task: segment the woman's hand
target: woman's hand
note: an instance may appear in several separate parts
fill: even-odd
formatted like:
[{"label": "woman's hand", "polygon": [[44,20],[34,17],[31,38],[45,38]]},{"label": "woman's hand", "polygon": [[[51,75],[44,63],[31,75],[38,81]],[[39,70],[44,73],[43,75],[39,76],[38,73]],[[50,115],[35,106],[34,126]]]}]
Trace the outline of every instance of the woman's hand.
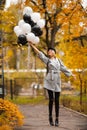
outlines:
[{"label": "woman's hand", "polygon": [[33,43],[32,42],[28,42],[28,45],[32,45]]},{"label": "woman's hand", "polygon": [[29,44],[34,50],[38,55],[40,52],[36,46],[31,42],[28,42]]},{"label": "woman's hand", "polygon": [[74,74],[72,74],[72,76],[74,79],[75,81],[76,79],[76,75]]}]

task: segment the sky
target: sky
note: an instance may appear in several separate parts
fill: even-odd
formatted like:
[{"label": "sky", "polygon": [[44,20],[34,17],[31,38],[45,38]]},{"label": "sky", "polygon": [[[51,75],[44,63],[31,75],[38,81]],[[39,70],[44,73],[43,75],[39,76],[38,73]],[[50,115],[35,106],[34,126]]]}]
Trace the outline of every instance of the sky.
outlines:
[{"label": "sky", "polygon": [[[19,0],[6,0],[6,6],[4,7],[8,8],[10,6],[10,2],[12,2],[16,4],[18,1]],[[87,7],[87,0],[83,0],[83,6],[86,7]],[[24,1],[26,0],[21,0]]]},{"label": "sky", "polygon": [[83,3],[84,7],[87,7],[87,0],[84,0]]},{"label": "sky", "polygon": [[10,0],[6,0],[6,7],[5,5],[6,8],[10,6]]}]

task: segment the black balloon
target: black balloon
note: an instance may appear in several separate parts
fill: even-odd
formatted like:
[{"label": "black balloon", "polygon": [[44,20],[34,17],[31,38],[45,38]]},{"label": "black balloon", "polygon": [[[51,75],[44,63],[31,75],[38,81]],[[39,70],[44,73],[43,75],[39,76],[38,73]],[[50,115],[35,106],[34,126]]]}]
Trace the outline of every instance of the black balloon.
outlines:
[{"label": "black balloon", "polygon": [[26,23],[29,23],[31,20],[31,16],[26,14],[25,15],[24,13],[23,18]]},{"label": "black balloon", "polygon": [[31,20],[30,19],[29,23],[31,26],[32,27],[36,25],[36,23]]},{"label": "black balloon", "polygon": [[32,28],[33,26],[37,24],[32,20],[30,15],[24,14],[23,16],[23,20],[27,23],[31,25]]},{"label": "black balloon", "polygon": [[19,44],[26,45],[27,41],[26,36],[23,34],[19,35],[18,38],[17,43]]},{"label": "black balloon", "polygon": [[36,25],[32,27],[32,31],[35,35],[36,36],[41,36],[43,32],[42,32],[41,28],[37,25]]}]

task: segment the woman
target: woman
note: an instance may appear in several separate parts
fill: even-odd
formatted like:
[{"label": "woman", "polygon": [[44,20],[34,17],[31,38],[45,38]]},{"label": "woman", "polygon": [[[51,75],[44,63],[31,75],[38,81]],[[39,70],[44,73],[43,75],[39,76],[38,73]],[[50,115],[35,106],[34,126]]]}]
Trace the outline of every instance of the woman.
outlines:
[{"label": "woman", "polygon": [[61,89],[61,82],[60,71],[61,71],[67,76],[71,76],[72,74],[64,65],[61,60],[56,58],[55,53],[56,55],[56,50],[53,48],[48,48],[47,55],[49,56],[47,56],[36,48],[31,42],[30,45],[38,55],[41,60],[47,65],[47,74],[44,81],[44,88],[47,89],[49,98],[49,122],[52,127],[54,124],[52,116],[53,105],[53,101],[55,101],[55,126],[58,126],[59,124],[59,119],[58,121],[59,113],[59,100]]}]

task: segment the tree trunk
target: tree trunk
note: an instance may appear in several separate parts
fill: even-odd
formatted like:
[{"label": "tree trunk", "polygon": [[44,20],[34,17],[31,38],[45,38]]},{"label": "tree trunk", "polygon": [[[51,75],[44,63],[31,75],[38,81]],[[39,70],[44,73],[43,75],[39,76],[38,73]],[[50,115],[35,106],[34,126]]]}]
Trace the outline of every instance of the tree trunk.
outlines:
[{"label": "tree trunk", "polygon": [[0,10],[3,10],[6,2],[6,0],[0,0]]},{"label": "tree trunk", "polygon": [[83,97],[82,92],[82,79],[80,74],[79,74],[80,86],[80,105],[82,105],[82,95]]},{"label": "tree trunk", "polygon": [[84,93],[86,96],[87,90],[87,81],[84,81]]}]

